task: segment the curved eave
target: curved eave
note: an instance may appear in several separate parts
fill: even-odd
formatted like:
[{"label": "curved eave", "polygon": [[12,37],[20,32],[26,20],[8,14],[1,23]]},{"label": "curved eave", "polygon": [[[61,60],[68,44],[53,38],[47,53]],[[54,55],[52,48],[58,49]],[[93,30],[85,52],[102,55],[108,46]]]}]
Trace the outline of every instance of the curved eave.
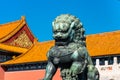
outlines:
[{"label": "curved eave", "polygon": [[28,49],[24,48],[17,47],[13,46],[7,45],[0,43],[0,50],[3,50],[13,52],[20,53],[24,53],[28,51]]},{"label": "curved eave", "polygon": [[0,43],[5,41],[11,37],[20,30],[23,26],[24,25],[26,24],[25,17],[23,16],[22,15],[21,20],[16,21],[5,24],[0,25],[0,35],[1,33],[0,38]]},{"label": "curved eave", "polygon": [[32,49],[30,49],[26,52],[23,54],[22,54],[14,59],[7,61],[8,62],[1,63],[1,65],[5,65],[18,64],[26,63],[39,62],[47,61],[46,53],[47,53],[50,48],[50,47],[54,45],[54,41],[47,41],[49,42],[38,43],[40,42],[35,42],[33,46],[30,48]]}]

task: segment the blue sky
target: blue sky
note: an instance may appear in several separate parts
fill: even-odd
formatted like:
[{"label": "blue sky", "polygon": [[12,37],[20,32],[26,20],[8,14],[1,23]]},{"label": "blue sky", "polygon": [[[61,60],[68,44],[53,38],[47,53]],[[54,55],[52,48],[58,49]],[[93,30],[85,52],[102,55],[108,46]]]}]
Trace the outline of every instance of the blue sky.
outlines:
[{"label": "blue sky", "polygon": [[1,0],[0,3],[0,24],[17,20],[21,18],[21,16],[25,16],[26,18],[27,23],[35,37],[37,37],[39,41],[45,41],[52,40],[52,22],[56,17],[57,16],[61,14],[65,14],[68,13],[76,16],[80,19],[83,24],[85,29],[86,29],[86,35],[90,34],[94,34],[98,33],[107,32],[118,30],[120,30],[120,0]]}]

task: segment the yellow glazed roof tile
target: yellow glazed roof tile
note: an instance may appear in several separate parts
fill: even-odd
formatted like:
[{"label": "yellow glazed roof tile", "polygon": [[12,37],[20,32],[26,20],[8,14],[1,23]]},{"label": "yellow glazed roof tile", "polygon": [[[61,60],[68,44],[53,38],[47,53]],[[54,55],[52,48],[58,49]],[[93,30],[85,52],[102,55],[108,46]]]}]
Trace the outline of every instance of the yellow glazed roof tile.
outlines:
[{"label": "yellow glazed roof tile", "polygon": [[1,24],[0,27],[0,42],[2,42],[8,39],[21,29],[26,22],[25,21],[25,17],[22,16],[21,20],[19,20],[12,22],[4,24]]},{"label": "yellow glazed roof tile", "polygon": [[43,43],[35,42],[34,45],[30,48],[32,49],[28,50],[25,54],[22,54],[14,59],[3,63],[1,63],[1,65],[5,65],[14,64],[27,63],[32,62],[45,61],[47,60],[46,54],[50,48],[50,47],[54,45],[54,41],[49,41],[47,42],[41,42]]},{"label": "yellow glazed roof tile", "polygon": [[86,43],[87,41],[87,47],[89,52],[91,56],[98,56],[111,55],[120,54],[120,31],[116,31],[112,32],[108,32],[99,34],[88,35],[87,38]]},{"label": "yellow glazed roof tile", "polygon": [[7,45],[0,43],[0,50],[3,50],[13,52],[20,53],[24,53],[29,50],[25,48],[22,48],[13,46]]},{"label": "yellow glazed roof tile", "polygon": [[[90,56],[98,56],[111,55],[120,54],[120,31],[116,31],[112,32],[109,32],[98,34],[89,35],[85,38],[87,38],[86,40],[88,52],[89,52]],[[47,60],[46,55],[46,54],[50,48],[50,47],[54,45],[54,41],[49,41],[40,43],[36,41],[34,44],[34,46],[24,54],[22,54],[14,59],[6,62],[4,63],[2,63],[2,65],[17,64],[23,63],[36,62],[41,61],[45,61]]]}]

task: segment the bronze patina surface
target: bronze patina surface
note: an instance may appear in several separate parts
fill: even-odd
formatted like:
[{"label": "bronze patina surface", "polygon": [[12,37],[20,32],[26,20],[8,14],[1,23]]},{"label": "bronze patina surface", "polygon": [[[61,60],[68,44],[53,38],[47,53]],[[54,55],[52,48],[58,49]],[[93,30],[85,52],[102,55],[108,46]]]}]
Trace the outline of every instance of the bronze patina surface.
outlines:
[{"label": "bronze patina surface", "polygon": [[89,56],[88,52],[86,48],[86,43],[85,31],[82,24],[78,18],[72,15],[68,14],[62,14],[55,19],[52,24],[53,28],[53,37],[55,40],[55,46],[51,47],[51,48],[47,54],[48,59],[48,63],[46,68],[46,72],[44,80],[52,80],[52,78],[54,75],[58,67],[59,69],[60,67],[61,73],[62,80],[99,80],[99,74],[97,68],[94,66],[90,56]]}]

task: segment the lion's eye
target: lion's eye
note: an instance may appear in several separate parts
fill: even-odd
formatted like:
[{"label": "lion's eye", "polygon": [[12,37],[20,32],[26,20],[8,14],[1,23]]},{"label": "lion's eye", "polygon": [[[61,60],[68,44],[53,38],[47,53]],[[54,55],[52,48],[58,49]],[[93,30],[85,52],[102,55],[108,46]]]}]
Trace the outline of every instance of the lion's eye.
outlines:
[{"label": "lion's eye", "polygon": [[54,30],[53,33],[56,34],[57,32],[58,31]]},{"label": "lion's eye", "polygon": [[67,30],[63,30],[62,33],[67,33]]},{"label": "lion's eye", "polygon": [[58,33],[56,32],[58,31],[54,31],[54,34]]}]

